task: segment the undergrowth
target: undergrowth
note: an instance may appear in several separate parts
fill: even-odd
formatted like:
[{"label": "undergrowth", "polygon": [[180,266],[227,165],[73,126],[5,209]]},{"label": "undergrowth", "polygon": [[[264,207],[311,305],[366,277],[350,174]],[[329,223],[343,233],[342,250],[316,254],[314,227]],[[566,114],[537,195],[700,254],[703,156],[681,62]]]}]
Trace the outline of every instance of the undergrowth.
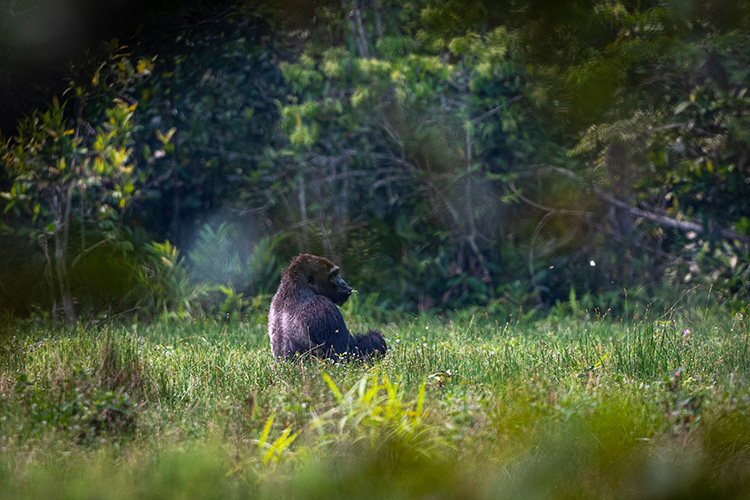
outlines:
[{"label": "undergrowth", "polygon": [[[32,325],[8,325],[0,349],[0,498],[98,498],[738,498],[750,494],[750,403],[748,349],[750,331],[742,315],[715,310],[674,310],[656,319],[564,318],[532,323],[499,323],[489,314],[451,319],[425,316],[380,323],[391,350],[382,361],[345,364],[314,360],[273,362],[263,322],[195,321],[85,325],[73,332]],[[347,318],[354,330],[368,327],[359,316]]]}]

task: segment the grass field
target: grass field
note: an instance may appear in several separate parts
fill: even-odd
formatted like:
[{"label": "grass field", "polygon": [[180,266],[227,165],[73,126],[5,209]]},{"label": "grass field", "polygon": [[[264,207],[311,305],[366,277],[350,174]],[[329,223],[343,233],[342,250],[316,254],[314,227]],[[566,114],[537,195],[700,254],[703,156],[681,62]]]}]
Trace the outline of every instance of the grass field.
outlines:
[{"label": "grass field", "polygon": [[488,498],[750,498],[750,398],[748,350],[750,328],[738,312],[674,309],[663,315],[625,321],[582,318],[501,324],[488,316],[403,318],[378,325],[348,314],[351,330],[380,327],[392,347],[386,358],[375,363],[273,362],[263,322],[227,323],[210,320],[152,324],[84,325],[74,332],[6,324],[0,351],[0,499],[11,498],[173,498],[177,499],[288,498]]}]

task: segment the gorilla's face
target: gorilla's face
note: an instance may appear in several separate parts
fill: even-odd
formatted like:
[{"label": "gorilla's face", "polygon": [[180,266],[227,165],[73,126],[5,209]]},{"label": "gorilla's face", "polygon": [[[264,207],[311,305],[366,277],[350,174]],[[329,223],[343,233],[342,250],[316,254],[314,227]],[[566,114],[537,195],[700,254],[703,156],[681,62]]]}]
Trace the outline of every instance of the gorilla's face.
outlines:
[{"label": "gorilla's face", "polygon": [[330,292],[325,294],[337,305],[343,305],[348,299],[352,292],[352,288],[338,275],[338,268],[335,268],[336,273],[329,276],[329,283],[328,288]]},{"label": "gorilla's face", "polygon": [[308,271],[307,276],[307,280],[310,287],[316,294],[325,296],[329,298],[337,305],[343,305],[350,296],[353,289],[340,277],[340,268],[327,259],[318,257],[305,256],[299,256],[300,262],[304,262]]}]

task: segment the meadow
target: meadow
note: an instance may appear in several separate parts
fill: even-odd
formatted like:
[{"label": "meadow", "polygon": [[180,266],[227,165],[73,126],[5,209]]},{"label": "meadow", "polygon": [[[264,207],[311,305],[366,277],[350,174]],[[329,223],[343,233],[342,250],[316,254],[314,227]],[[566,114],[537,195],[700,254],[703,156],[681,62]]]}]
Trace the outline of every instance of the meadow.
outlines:
[{"label": "meadow", "polygon": [[351,329],[381,328],[391,348],[384,360],[348,364],[317,361],[273,362],[262,317],[230,322],[208,319],[142,323],[133,318],[98,324],[82,324],[74,331],[29,324],[5,323],[0,348],[0,499],[297,498],[510,498],[748,498],[750,494],[750,401],[748,351],[750,328],[742,314],[684,304],[657,314],[641,311],[623,320],[582,313],[532,322],[500,322],[488,314],[438,316],[383,316],[375,323],[355,305],[344,310]]}]

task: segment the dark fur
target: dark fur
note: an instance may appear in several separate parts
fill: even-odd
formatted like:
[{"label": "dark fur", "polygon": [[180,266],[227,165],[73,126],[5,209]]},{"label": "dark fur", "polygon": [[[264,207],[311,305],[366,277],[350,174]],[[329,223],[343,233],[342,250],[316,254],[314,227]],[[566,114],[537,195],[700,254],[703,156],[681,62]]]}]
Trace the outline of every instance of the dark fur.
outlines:
[{"label": "dark fur", "polygon": [[336,306],[344,304],[351,294],[353,289],[338,275],[339,268],[328,259],[307,254],[303,254],[294,258],[283,274],[279,288],[272,301],[269,316],[269,334],[274,358],[290,358],[299,353],[335,359],[342,355],[362,358],[375,355],[384,355],[388,348],[380,332],[372,331],[362,335],[353,336],[347,329],[342,314]]}]

